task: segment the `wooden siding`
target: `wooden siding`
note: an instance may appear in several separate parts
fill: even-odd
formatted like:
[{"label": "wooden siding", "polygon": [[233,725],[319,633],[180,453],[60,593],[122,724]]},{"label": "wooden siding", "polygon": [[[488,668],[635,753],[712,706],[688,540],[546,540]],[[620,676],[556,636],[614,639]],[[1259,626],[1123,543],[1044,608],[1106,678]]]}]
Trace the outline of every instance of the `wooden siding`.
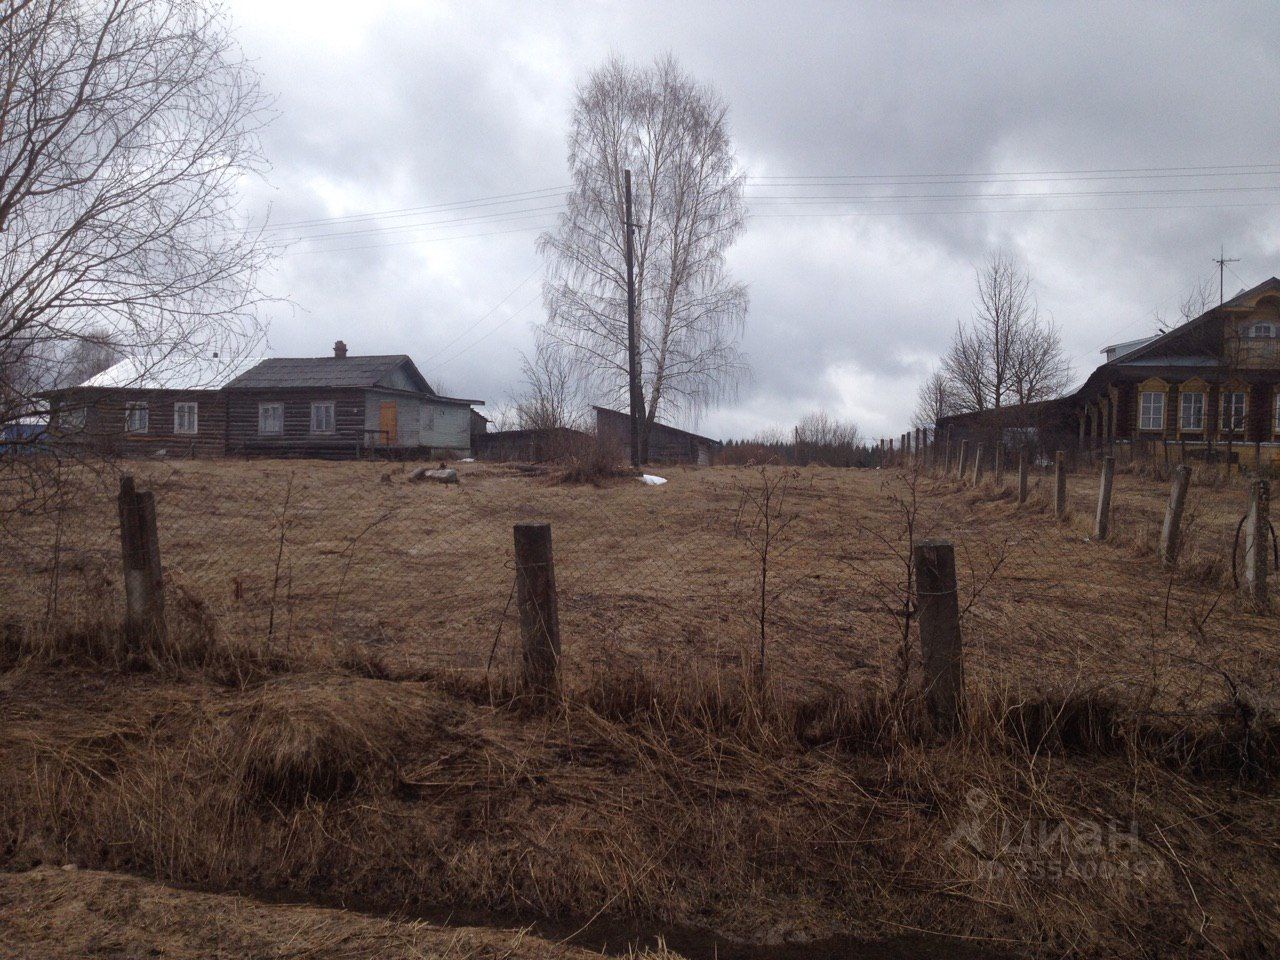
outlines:
[{"label": "wooden siding", "polygon": [[[225,399],[218,391],[204,390],[182,391],[86,388],[65,391],[56,399],[49,434],[57,441],[77,444],[100,453],[125,457],[166,456],[221,456],[225,451],[226,411]],[[186,402],[197,403],[197,433],[180,435],[174,431],[174,405]],[[126,405],[130,403],[146,403],[148,412],[148,430],[144,433],[126,432]],[[68,427],[67,412],[80,409],[84,410],[84,425],[82,431]]]},{"label": "wooden siding", "polygon": [[[648,452],[648,463],[689,463],[706,465],[713,461],[718,442],[658,423],[654,423],[650,430]],[[629,450],[630,440],[630,417],[623,413],[602,408],[596,408],[597,435],[601,442],[617,445]]]},{"label": "wooden siding", "polygon": [[[364,390],[351,388],[317,389],[227,390],[227,452],[254,454],[355,456],[364,443],[365,415]],[[312,434],[311,429],[311,403],[330,401],[335,403],[335,431],[331,434]],[[283,432],[279,435],[260,435],[259,430],[259,407],[260,403],[281,403],[283,407]]]}]

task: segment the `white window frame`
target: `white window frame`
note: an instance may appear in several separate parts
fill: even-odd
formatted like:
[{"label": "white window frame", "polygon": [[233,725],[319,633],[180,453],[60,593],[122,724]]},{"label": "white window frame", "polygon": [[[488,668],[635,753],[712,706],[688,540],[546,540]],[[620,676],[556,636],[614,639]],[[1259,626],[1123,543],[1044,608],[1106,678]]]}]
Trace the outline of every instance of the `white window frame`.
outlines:
[{"label": "white window frame", "polygon": [[147,401],[125,401],[125,432],[131,434],[145,434],[149,432],[149,407]]},{"label": "white window frame", "polygon": [[[1220,433],[1240,434],[1244,432],[1248,415],[1248,395],[1246,391],[1225,390],[1220,393],[1219,428]],[[1240,407],[1239,426],[1232,424],[1236,417],[1227,415],[1227,406],[1229,398],[1241,397]],[[1235,407],[1234,398],[1232,401],[1232,415]]]},{"label": "white window frame", "polygon": [[[1153,432],[1164,430],[1167,399],[1166,391],[1147,390],[1140,393],[1139,416],[1139,430]],[[1148,404],[1150,398],[1152,403]]]},{"label": "white window frame", "polygon": [[[1180,430],[1188,432],[1203,432],[1205,425],[1206,394],[1202,391],[1187,391],[1179,394],[1179,424]],[[1189,406],[1194,413],[1198,413],[1198,417],[1192,419],[1188,417]],[[1197,404],[1188,402],[1198,400],[1198,411],[1196,408]]]},{"label": "white window frame", "polygon": [[[334,401],[313,401],[311,405],[310,432],[315,435],[333,435],[336,431],[336,405]],[[317,426],[317,413],[321,413],[320,427]]]},{"label": "white window frame", "polygon": [[[280,402],[260,402],[258,406],[258,436],[282,436],[284,432],[284,404]],[[274,419],[277,425],[274,429],[264,429],[264,414],[270,411],[274,412]]]},{"label": "white window frame", "polygon": [[1277,391],[1273,400],[1273,433],[1280,434],[1280,391]]},{"label": "white window frame", "polygon": [[[191,401],[174,402],[174,426],[173,431],[175,435],[197,435],[199,428],[198,402]],[[190,424],[185,423],[186,415],[190,416]]]},{"label": "white window frame", "polygon": [[1269,322],[1260,322],[1252,325],[1250,333],[1250,336],[1254,338],[1275,338],[1275,325]]}]

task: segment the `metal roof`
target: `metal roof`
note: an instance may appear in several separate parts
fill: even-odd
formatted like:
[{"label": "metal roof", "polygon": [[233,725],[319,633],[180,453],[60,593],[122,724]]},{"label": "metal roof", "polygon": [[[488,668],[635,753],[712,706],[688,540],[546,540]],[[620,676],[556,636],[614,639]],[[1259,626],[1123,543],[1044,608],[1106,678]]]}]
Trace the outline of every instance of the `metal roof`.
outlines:
[{"label": "metal roof", "polygon": [[307,358],[267,358],[238,376],[227,385],[233,389],[290,388],[309,387],[341,387],[368,388],[388,385],[381,382],[406,361],[413,364],[407,355],[362,356]]},{"label": "metal roof", "polygon": [[131,389],[212,390],[219,389],[262,361],[260,357],[234,357],[228,358],[169,355],[162,358],[132,357],[122,360],[79,385],[84,388]]}]

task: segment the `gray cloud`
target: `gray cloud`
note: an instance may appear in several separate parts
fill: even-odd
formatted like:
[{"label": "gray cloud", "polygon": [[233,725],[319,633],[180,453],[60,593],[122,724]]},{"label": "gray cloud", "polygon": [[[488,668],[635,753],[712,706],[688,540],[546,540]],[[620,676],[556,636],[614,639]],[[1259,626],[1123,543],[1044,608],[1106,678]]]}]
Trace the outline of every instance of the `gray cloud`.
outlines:
[{"label": "gray cloud", "polygon": [[[591,67],[618,50],[642,60],[669,51],[727,98],[742,162],[752,175],[780,176],[1035,171],[1173,167],[1268,162],[1280,138],[1274,103],[1280,84],[1280,21],[1266,5],[1234,9],[1231,17],[1207,17],[1203,9],[1104,3],[1046,11],[1034,5],[888,9],[830,4],[462,4],[425,11],[413,5],[368,3],[348,17],[308,6],[261,6],[235,0],[242,41],[279,97],[279,116],[264,138],[273,167],[268,186],[250,188],[250,204],[277,222],[442,203],[564,184],[564,138],[575,84]],[[1034,271],[1042,308],[1056,319],[1082,376],[1096,360],[1098,346],[1151,330],[1155,313],[1174,316],[1179,296],[1194,279],[1209,275],[1219,241],[1242,260],[1228,276],[1229,291],[1280,272],[1277,206],[1241,206],[1280,200],[1280,190],[952,201],[947,212],[903,197],[924,192],[1007,193],[1008,184],[843,186],[828,193],[892,195],[872,216],[827,216],[867,206],[802,206],[763,199],[815,193],[793,186],[753,186],[752,223],[732,255],[732,269],[751,289],[752,307],[744,343],[754,371],[735,401],[707,414],[701,427],[722,435],[787,424],[819,406],[856,418],[868,434],[905,430],[916,382],[970,307],[973,266],[995,245],[1014,249]],[[499,400],[511,388],[540,312],[535,237],[552,216],[544,210],[519,219],[364,233],[294,244],[270,279],[270,289],[296,304],[272,316],[272,347],[282,353],[319,353],[340,336],[357,350],[409,352],[450,392]],[[1053,192],[1280,185],[1280,177],[1035,182],[1022,190]],[[452,217],[426,212],[413,219],[325,227],[330,233]]]}]

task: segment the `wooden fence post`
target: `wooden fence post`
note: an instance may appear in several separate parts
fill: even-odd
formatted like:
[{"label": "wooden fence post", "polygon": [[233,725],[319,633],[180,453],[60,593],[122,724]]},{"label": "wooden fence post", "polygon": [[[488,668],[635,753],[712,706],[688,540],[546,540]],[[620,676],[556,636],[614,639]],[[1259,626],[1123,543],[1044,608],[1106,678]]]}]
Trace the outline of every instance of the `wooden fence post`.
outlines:
[{"label": "wooden fence post", "polygon": [[522,686],[526,691],[545,696],[555,696],[559,690],[559,665],[561,648],[550,523],[517,523],[514,527],[517,599],[523,656]]},{"label": "wooden fence post", "polygon": [[944,454],[942,468],[942,475],[945,476],[950,474],[952,467],[952,449],[950,437],[947,437],[944,444]]},{"label": "wooden fence post", "polygon": [[957,469],[957,477],[963,481],[967,463],[969,441],[963,438],[960,442]]},{"label": "wooden fence post", "polygon": [[1191,468],[1181,463],[1174,471],[1172,485],[1161,534],[1160,547],[1160,560],[1165,567],[1175,567],[1180,547],[1180,528],[1191,475]]},{"label": "wooden fence post", "polygon": [[162,632],[164,624],[163,575],[160,556],[154,496],[152,492],[137,492],[133,476],[121,477],[118,505],[126,602],[125,631],[132,636]]},{"label": "wooden fence post", "polygon": [[1003,487],[1004,458],[1003,451],[1003,443],[997,442],[994,449],[994,480],[998,489]]},{"label": "wooden fence post", "polygon": [[1104,458],[1100,479],[1099,497],[1095,522],[1095,539],[1100,541],[1106,539],[1109,534],[1112,493],[1115,465],[1115,459],[1112,455]]},{"label": "wooden fence post", "polygon": [[1250,505],[1245,526],[1245,547],[1244,554],[1246,587],[1248,595],[1258,610],[1265,611],[1269,608],[1268,573],[1270,559],[1269,480],[1257,479],[1250,484]]},{"label": "wooden fence post", "polygon": [[1054,491],[1054,505],[1055,517],[1060,519],[1066,516],[1067,491],[1066,486],[1066,467],[1064,450],[1057,450],[1055,458]]},{"label": "wooden fence post", "polygon": [[975,453],[971,481],[974,488],[978,487],[982,479],[984,463],[984,446],[981,442],[975,445]]},{"label": "wooden fence post", "polygon": [[913,553],[919,627],[926,703],[935,722],[944,729],[953,730],[960,721],[964,696],[963,661],[953,543],[947,540],[923,540],[915,546]]},{"label": "wooden fence post", "polygon": [[1026,453],[1024,449],[1019,455],[1018,476],[1018,487],[1017,502],[1024,505],[1028,497],[1028,465]]}]

